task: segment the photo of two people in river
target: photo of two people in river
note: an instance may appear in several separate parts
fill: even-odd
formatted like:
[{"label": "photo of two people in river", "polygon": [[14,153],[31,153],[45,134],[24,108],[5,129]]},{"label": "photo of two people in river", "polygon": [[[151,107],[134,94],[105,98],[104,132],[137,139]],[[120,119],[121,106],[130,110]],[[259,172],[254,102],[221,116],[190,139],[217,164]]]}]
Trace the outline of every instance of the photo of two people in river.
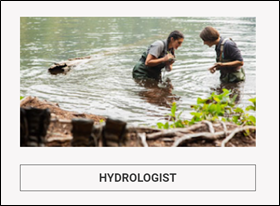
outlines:
[{"label": "photo of two people in river", "polygon": [[[2,1],[1,6],[1,58],[2,62],[1,95],[2,120],[1,144],[2,203],[16,205],[73,205],[212,205],[259,205],[279,204],[279,76],[279,2],[199,2],[193,1],[173,2],[112,2],[94,1],[16,2]],[[20,95],[20,111],[18,107],[18,95]]]},{"label": "photo of two people in river", "polygon": [[[221,146],[240,146],[244,147],[255,146],[256,119],[255,60],[255,39],[256,19],[247,17],[169,17],[156,18],[140,17],[21,17],[21,146],[129,146],[158,146],[162,147],[183,146],[216,147]],[[228,25],[235,24],[239,32]]]}]

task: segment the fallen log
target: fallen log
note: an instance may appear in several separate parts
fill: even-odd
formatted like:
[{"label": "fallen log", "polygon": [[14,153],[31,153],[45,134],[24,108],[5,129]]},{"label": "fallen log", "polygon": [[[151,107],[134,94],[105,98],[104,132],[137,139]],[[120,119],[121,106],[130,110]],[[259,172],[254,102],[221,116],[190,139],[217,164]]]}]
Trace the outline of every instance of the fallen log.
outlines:
[{"label": "fallen log", "polygon": [[73,67],[75,67],[80,64],[83,63],[87,62],[87,60],[91,58],[91,56],[87,56],[85,57],[80,57],[68,59],[68,60],[57,63],[56,62],[48,69],[49,73],[53,74],[55,75],[60,73],[65,74],[69,72]]}]

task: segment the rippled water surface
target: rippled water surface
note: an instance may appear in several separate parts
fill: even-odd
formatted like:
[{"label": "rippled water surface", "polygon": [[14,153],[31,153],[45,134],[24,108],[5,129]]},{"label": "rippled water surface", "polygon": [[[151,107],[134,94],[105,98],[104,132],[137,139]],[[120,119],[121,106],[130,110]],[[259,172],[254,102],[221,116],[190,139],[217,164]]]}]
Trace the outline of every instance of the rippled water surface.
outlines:
[{"label": "rippled water surface", "polygon": [[[62,18],[52,17],[22,17],[20,27],[21,31],[20,42],[20,96],[34,96],[58,103],[62,109],[84,113],[89,113],[122,119],[134,124],[154,125],[158,122],[165,122],[165,115],[169,113],[172,100],[177,102],[179,111],[185,110],[181,117],[190,119],[190,105],[195,104],[198,97],[204,98],[208,96],[214,91],[219,91],[223,87],[232,88],[239,96],[238,106],[244,108],[251,103],[247,100],[256,96],[256,18],[240,17],[229,18],[215,17],[208,18],[202,17],[150,18],[146,17],[136,18],[75,17]],[[185,36],[184,44],[175,52],[177,60],[173,65],[173,71],[166,73],[170,84],[167,88],[160,88],[152,84],[135,82],[132,78],[132,68],[149,45],[159,39],[166,39],[172,30],[180,30]],[[215,52],[214,47],[210,48],[202,43],[198,33],[206,26],[214,26],[223,37],[231,37],[237,44],[244,58],[244,67],[246,75],[246,82],[236,85],[221,85],[218,72],[211,74],[207,69],[215,63]],[[91,58],[73,69],[66,75],[52,75],[48,73],[48,69],[53,63],[77,57],[90,56]]]}]

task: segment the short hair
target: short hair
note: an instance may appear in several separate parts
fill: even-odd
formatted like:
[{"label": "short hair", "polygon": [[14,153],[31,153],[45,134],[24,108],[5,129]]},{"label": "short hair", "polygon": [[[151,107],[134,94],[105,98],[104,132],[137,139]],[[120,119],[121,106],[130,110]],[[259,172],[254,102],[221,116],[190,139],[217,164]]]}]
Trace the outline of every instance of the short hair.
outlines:
[{"label": "short hair", "polygon": [[214,28],[209,26],[207,27],[206,27],[202,30],[200,34],[200,38],[204,41],[213,41],[217,40],[220,36],[219,32]]}]

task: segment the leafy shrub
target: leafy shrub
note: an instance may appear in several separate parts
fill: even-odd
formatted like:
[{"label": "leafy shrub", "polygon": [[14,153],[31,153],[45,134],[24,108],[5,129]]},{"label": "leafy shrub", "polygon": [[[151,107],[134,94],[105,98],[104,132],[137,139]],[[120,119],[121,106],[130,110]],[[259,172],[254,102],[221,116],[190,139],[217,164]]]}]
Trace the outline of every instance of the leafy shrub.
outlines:
[{"label": "leafy shrub", "polygon": [[[169,124],[169,122],[164,123],[157,123],[158,128],[162,129],[177,128],[181,128],[187,125],[192,125],[196,123],[201,121],[206,120],[214,122],[216,121],[233,122],[238,125],[256,125],[256,118],[252,115],[245,113],[243,109],[239,107],[235,107],[235,103],[236,95],[232,98],[230,97],[231,91],[227,90],[228,89],[223,89],[223,93],[218,95],[213,92],[210,97],[205,99],[197,98],[197,104],[190,107],[196,111],[189,113],[193,116],[191,120],[181,120],[180,117],[183,111],[182,110],[177,117],[175,113],[177,108],[176,101],[172,104],[170,116],[173,123]],[[246,107],[246,111],[252,110],[256,111],[256,98],[248,99],[254,104]]]}]

